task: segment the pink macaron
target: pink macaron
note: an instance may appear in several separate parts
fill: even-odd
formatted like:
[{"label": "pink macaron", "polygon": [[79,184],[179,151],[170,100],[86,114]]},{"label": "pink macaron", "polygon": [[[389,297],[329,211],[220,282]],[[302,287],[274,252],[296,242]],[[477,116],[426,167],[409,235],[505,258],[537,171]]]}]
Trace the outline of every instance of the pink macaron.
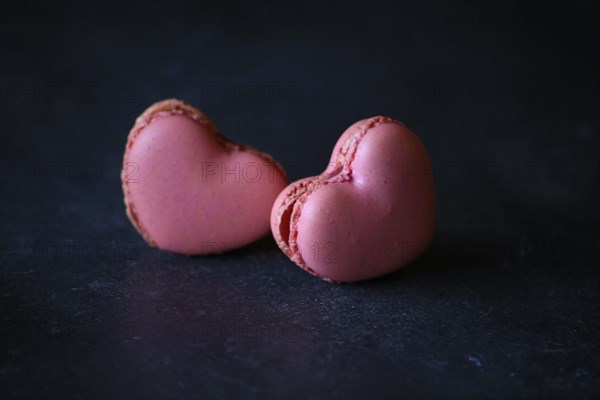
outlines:
[{"label": "pink macaron", "polygon": [[236,144],[221,135],[213,122],[198,109],[180,100],[170,99],[156,103],[143,112],[137,119],[128,137],[121,176],[127,214],[133,225],[148,243],[161,249],[188,255],[218,253],[246,245],[260,238],[268,232],[270,211],[276,197],[287,184],[287,179],[283,168],[268,155],[249,146]]},{"label": "pink macaron", "polygon": [[407,265],[418,257],[428,246],[433,236],[435,221],[435,206],[434,185],[428,156],[420,140],[401,122],[380,116],[359,121],[348,128],[339,139],[333,151],[328,167],[321,175],[299,180],[287,186],[276,199],[271,214],[271,228],[277,244],[288,257],[303,269],[328,281],[337,282],[351,282],[369,279],[390,273]]}]

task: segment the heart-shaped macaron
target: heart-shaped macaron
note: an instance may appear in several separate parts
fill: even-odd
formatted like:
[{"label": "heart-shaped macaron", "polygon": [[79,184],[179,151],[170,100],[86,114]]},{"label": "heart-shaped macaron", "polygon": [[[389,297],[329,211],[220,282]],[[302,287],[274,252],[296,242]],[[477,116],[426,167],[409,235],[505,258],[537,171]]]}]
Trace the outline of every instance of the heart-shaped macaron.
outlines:
[{"label": "heart-shaped macaron", "polygon": [[148,243],[161,249],[184,254],[201,254],[218,253],[251,243],[267,233],[269,229],[269,215],[274,200],[288,182],[283,168],[268,155],[248,146],[233,143],[220,134],[215,125],[198,109],[180,100],[170,99],[153,104],[138,117],[129,135],[126,147],[123,170],[121,175],[127,214],[135,227]]},{"label": "heart-shaped macaron", "polygon": [[368,279],[387,274],[406,265],[418,257],[428,246],[432,238],[435,221],[434,185],[428,156],[420,140],[402,123],[386,117],[374,117],[357,122],[349,127],[339,139],[333,151],[328,168],[321,175],[300,180],[291,184],[277,197],[271,213],[271,229],[278,245],[287,256],[305,270],[326,280],[336,282],[350,282]]}]

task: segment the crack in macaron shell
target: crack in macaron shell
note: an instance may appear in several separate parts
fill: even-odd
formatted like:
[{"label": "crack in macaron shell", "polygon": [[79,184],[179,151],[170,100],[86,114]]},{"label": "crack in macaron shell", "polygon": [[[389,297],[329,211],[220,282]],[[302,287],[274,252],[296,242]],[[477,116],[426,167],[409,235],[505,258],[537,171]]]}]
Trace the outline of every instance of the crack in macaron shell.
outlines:
[{"label": "crack in macaron shell", "polygon": [[[290,259],[307,271],[328,281],[345,282],[367,279],[382,275],[405,265],[426,248],[433,232],[434,214],[433,181],[422,180],[414,185],[403,185],[398,179],[398,158],[393,155],[394,149],[405,162],[418,162],[428,171],[429,162],[420,141],[401,123],[386,117],[375,117],[357,122],[345,131],[338,141],[333,151],[329,168],[321,175],[303,179],[288,186],[275,202],[271,220],[273,233],[279,246]],[[398,251],[378,266],[376,260],[382,260],[369,249],[386,250],[373,241],[366,238],[361,229],[372,230],[378,225],[386,226],[386,217],[405,219],[406,226],[386,227],[381,236],[372,231],[372,236],[392,240],[391,247],[398,246],[398,241],[402,243],[414,243],[414,254],[399,256]],[[342,252],[352,253],[363,265],[342,254],[338,254],[340,262],[323,263],[323,254],[314,255],[326,245],[330,245]],[[394,167],[393,172],[379,167],[379,173],[387,177],[374,185],[364,179],[375,179],[364,171],[371,165],[376,165],[382,162]],[[385,194],[387,181],[404,186],[405,193],[397,187]],[[364,148],[373,148],[375,142],[374,155],[388,157],[384,160],[373,159]],[[416,211],[417,217],[412,219],[400,209],[407,207]],[[308,203],[310,217],[304,215]],[[376,145],[379,139],[389,143]],[[281,232],[287,232],[287,237],[282,236]],[[410,194],[411,190],[416,193],[416,197]],[[418,203],[423,200],[422,208]],[[358,165],[356,157],[360,157]],[[365,137],[368,143],[364,144]]]},{"label": "crack in macaron shell", "polygon": [[[137,120],[129,135],[124,159],[123,186],[127,213],[132,223],[148,243],[162,249],[185,254],[205,254],[225,251],[248,244],[267,233],[269,226],[269,213],[273,200],[288,182],[282,167],[268,155],[246,145],[235,144],[219,133],[215,125],[199,110],[182,101],[170,99],[155,104],[147,109]],[[125,167],[131,163],[139,166],[137,183],[129,183],[125,176]]]}]

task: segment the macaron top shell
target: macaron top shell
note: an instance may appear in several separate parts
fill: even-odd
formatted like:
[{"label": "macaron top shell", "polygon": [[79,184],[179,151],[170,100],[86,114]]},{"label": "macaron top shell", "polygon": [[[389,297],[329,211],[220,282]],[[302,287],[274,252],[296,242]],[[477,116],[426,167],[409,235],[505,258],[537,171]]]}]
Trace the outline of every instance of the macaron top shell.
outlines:
[{"label": "macaron top shell", "polygon": [[[327,169],[319,176],[303,179],[288,186],[276,199],[271,216],[272,231],[279,246],[293,261],[306,270],[328,281],[349,282],[368,279],[387,274],[413,261],[428,245],[433,235],[435,214],[434,189],[428,158],[420,141],[404,124],[386,117],[375,117],[357,122],[347,129],[337,142]],[[421,172],[418,176],[408,175],[416,169]]]},{"label": "macaron top shell", "polygon": [[171,99],[157,103],[144,112],[137,120],[129,136],[125,156],[122,178],[127,214],[133,224],[147,242],[162,249],[185,254],[203,254],[220,252],[245,245],[259,238],[269,230],[269,212],[274,199],[287,182],[283,168],[269,156],[251,147],[232,143],[219,133],[216,127],[201,111],[182,101]]}]

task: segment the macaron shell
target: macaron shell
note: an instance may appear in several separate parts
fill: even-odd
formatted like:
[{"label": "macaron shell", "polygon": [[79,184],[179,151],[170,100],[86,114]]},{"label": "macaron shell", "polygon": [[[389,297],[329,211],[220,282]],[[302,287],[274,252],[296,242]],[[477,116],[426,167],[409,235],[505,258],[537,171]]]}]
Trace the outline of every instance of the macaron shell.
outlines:
[{"label": "macaron shell", "polygon": [[380,219],[376,221],[372,216],[365,212],[354,214],[353,211],[365,208],[366,199],[355,195],[355,189],[348,185],[340,184],[325,185],[305,198],[304,204],[297,208],[299,217],[294,223],[297,235],[292,237],[290,245],[292,249],[299,252],[303,268],[316,275],[332,281],[343,281],[347,282],[364,279],[380,275],[377,270],[382,266],[373,259],[375,254],[374,250],[379,247],[379,240],[377,234],[364,235],[372,226],[383,223]]},{"label": "macaron shell", "polygon": [[202,124],[187,114],[161,112],[139,130],[129,145],[124,159],[125,165],[136,165],[137,173],[124,186],[128,211],[133,222],[149,243],[165,250],[186,254],[205,254],[225,251],[248,244],[266,234],[269,229],[269,214],[273,201],[288,182],[280,167],[269,157],[249,147],[230,144],[215,131],[212,124]]},{"label": "macaron shell", "polygon": [[[286,201],[293,204],[293,211],[289,219],[288,251],[292,254],[291,259],[307,271],[327,280],[337,282],[350,282],[368,279],[387,274],[410,263],[425,250],[432,238],[435,220],[434,187],[428,157],[419,139],[403,124],[384,117],[377,117],[357,122],[347,129],[336,144],[327,170],[319,177],[305,178],[302,182],[310,182],[311,189]],[[286,193],[295,193],[293,189],[297,183],[293,183],[282,193],[274,205],[287,203],[280,197]],[[278,214],[274,206],[272,217]]]}]

